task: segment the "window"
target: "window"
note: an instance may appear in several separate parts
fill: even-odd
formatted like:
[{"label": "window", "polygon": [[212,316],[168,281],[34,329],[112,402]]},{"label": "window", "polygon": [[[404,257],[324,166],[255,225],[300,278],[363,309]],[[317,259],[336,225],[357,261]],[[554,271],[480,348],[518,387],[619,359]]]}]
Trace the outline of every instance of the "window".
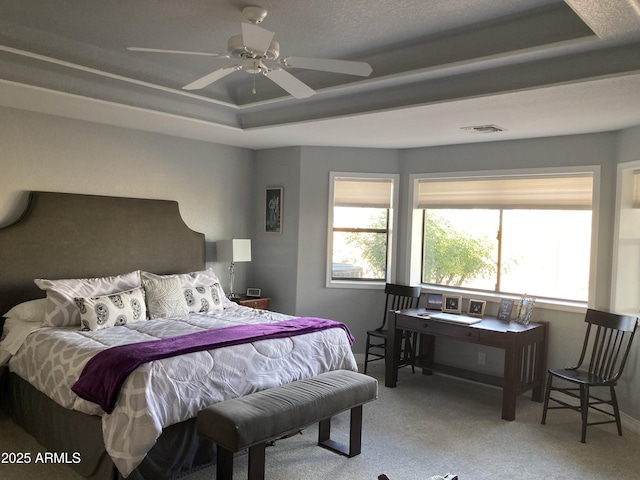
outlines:
[{"label": "window", "polygon": [[353,283],[360,284],[373,283],[377,284],[390,281],[392,269],[392,235],[394,218],[393,213],[394,198],[397,194],[397,175],[388,175],[332,173],[330,180],[330,192],[329,225],[328,284],[338,284]]},{"label": "window", "polygon": [[518,294],[526,293],[535,297],[586,302],[589,297],[592,226],[593,173],[565,173],[510,176],[417,179],[417,208],[422,214],[421,283],[464,288],[495,293]]}]

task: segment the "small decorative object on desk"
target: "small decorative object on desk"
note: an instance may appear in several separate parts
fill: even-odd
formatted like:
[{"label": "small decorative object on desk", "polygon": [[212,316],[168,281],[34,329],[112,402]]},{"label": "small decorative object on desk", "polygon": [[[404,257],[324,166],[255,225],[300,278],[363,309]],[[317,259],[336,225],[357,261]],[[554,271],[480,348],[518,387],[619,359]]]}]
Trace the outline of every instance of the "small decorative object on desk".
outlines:
[{"label": "small decorative object on desk", "polygon": [[482,318],[484,316],[484,312],[486,307],[486,301],[470,299],[468,307],[468,316],[478,317]]},{"label": "small decorative object on desk", "polygon": [[498,312],[496,318],[503,321],[510,321],[513,308],[514,304],[513,300],[506,299],[502,299],[499,306]]},{"label": "small decorative object on desk", "polygon": [[246,296],[249,297],[261,297],[261,289],[259,288],[247,288],[246,292]]},{"label": "small decorative object on desk", "polygon": [[517,322],[526,325],[530,323],[533,310],[535,302],[534,298],[525,294],[520,299],[517,312],[516,319]]}]

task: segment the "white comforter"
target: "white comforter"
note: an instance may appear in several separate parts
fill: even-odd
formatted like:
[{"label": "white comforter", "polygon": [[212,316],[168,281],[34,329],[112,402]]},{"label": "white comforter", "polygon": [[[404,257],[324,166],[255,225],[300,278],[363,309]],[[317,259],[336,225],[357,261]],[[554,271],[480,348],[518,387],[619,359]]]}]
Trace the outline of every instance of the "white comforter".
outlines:
[{"label": "white comforter", "polygon": [[30,333],[24,344],[9,362],[10,369],[64,407],[90,414],[102,415],[103,433],[107,451],[124,477],[138,466],[161,433],[162,428],[195,416],[199,410],[218,402],[336,369],[358,370],[345,331],[338,328],[284,339],[266,340],[150,362],[136,369],[125,382],[113,412],[107,415],[98,405],[80,398],[70,390],[78,379],[86,362],[97,352],[111,346],[176,336],[212,328],[221,328],[235,324],[267,323],[285,320],[294,317],[267,311],[250,309],[230,303],[225,303],[225,311],[194,314],[183,318],[159,319],[90,332],[81,332],[74,328],[43,328]]}]

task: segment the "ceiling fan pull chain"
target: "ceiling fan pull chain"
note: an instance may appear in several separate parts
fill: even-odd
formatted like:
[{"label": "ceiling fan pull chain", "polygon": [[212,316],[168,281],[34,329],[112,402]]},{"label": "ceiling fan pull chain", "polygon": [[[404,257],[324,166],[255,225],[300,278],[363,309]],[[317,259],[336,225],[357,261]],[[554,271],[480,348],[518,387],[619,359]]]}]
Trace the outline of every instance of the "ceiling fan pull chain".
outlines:
[{"label": "ceiling fan pull chain", "polygon": [[256,92],[257,94],[255,85],[256,81],[256,75],[254,72],[253,79],[253,87],[252,92],[255,96]]}]

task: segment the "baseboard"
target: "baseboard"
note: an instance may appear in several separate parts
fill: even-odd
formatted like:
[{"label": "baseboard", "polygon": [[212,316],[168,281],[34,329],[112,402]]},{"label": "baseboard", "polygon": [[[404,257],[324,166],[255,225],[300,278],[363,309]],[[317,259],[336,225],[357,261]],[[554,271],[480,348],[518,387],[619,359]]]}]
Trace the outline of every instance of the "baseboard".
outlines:
[{"label": "baseboard", "polygon": [[640,420],[634,418],[622,412],[620,414],[621,422],[624,426],[626,430],[627,429],[640,436]]}]

